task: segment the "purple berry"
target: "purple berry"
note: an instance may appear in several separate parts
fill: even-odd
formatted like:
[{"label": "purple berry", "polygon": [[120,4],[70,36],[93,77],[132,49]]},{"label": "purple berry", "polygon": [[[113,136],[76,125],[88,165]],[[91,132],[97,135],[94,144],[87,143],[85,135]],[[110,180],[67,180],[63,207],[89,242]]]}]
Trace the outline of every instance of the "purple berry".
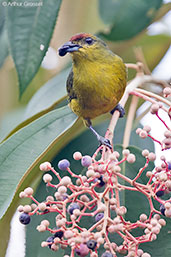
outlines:
[{"label": "purple berry", "polygon": [[26,225],[29,224],[31,219],[28,213],[22,213],[19,218],[19,220],[22,224]]},{"label": "purple berry", "polygon": [[98,213],[95,217],[95,221],[97,222],[103,218],[104,217],[104,213]]},{"label": "purple berry", "polygon": [[90,156],[86,155],[82,157],[81,162],[82,166],[87,167],[89,167],[90,166],[92,162],[92,158]]},{"label": "purple berry", "polygon": [[171,162],[168,162],[168,169],[171,170]]},{"label": "purple berry", "polygon": [[58,162],[58,168],[61,170],[65,170],[70,166],[70,162],[66,159],[64,159]]},{"label": "purple berry", "polygon": [[51,246],[54,241],[54,236],[51,236],[47,238],[46,242],[50,243],[52,243],[47,246],[51,249]]},{"label": "purple berry", "polygon": [[88,248],[92,250],[95,250],[97,243],[95,240],[88,240],[87,243],[86,243]]},{"label": "purple berry", "polygon": [[103,257],[114,257],[112,253],[105,251],[107,252],[105,252],[100,256]]},{"label": "purple berry", "polygon": [[80,256],[80,257],[84,257],[89,254],[89,249],[86,244],[80,244],[78,249],[77,247],[75,250],[76,254]]},{"label": "purple berry", "polygon": [[161,214],[165,216],[165,210],[166,210],[163,204],[160,204],[160,210]]},{"label": "purple berry", "polygon": [[70,204],[67,209],[67,212],[72,215],[74,210],[77,209],[81,210],[80,209],[80,206],[78,204],[73,202],[73,203]]}]

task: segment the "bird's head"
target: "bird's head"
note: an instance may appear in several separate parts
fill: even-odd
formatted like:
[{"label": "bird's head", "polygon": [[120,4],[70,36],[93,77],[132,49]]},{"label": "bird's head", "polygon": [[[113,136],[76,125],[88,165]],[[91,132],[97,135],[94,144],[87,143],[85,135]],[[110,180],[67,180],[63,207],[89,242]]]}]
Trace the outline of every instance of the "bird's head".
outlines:
[{"label": "bird's head", "polygon": [[86,33],[81,33],[76,35],[75,35],[67,42],[58,49],[59,53],[60,56],[64,56],[68,53],[70,53],[71,54],[73,58],[84,58],[82,57],[88,58],[93,57],[94,59],[94,54],[97,57],[98,50],[107,49],[108,49],[105,43],[100,39],[93,35]]}]

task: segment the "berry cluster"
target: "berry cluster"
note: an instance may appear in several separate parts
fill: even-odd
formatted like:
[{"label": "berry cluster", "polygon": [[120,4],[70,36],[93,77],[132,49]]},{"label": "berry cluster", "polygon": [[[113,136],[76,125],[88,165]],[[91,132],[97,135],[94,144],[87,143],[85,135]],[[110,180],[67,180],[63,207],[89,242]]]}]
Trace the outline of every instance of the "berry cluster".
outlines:
[{"label": "berry cluster", "polygon": [[[139,169],[135,177],[131,179],[122,172],[122,164],[126,162],[131,165],[137,161],[136,156],[127,149],[122,150],[122,156],[116,151],[105,146],[100,146],[92,156],[87,155],[83,156],[80,152],[73,153],[73,160],[82,162],[81,164],[86,170],[84,175],[77,175],[71,170],[69,161],[65,159],[58,162],[58,171],[55,170],[49,162],[45,162],[40,165],[40,170],[46,172],[52,172],[58,180],[57,184],[52,183],[53,177],[48,173],[44,174],[43,179],[47,186],[54,188],[55,192],[53,196],[49,196],[42,202],[38,202],[33,195],[33,189],[29,187],[19,194],[21,198],[30,198],[33,202],[31,205],[19,206],[18,209],[21,213],[19,218],[21,223],[25,225],[30,223],[32,214],[42,215],[53,212],[56,213],[56,228],[51,228],[48,220],[42,220],[40,224],[36,229],[40,232],[48,231],[52,234],[40,246],[47,247],[56,252],[60,248],[64,249],[71,248],[70,257],[78,256],[83,257],[87,256],[94,257],[116,257],[118,253],[128,257],[138,256],[145,257],[150,257],[150,253],[145,253],[140,247],[142,243],[149,242],[157,239],[157,236],[162,228],[166,223],[162,216],[171,217],[171,162],[168,162],[164,156],[161,156],[161,166],[156,166],[154,170],[149,170],[149,162],[155,162],[156,155],[146,149],[142,151],[142,155],[145,159],[144,166]],[[150,211],[148,217],[144,212],[139,216],[137,221],[133,222],[126,220],[127,207],[120,204],[120,191],[129,190],[133,192],[141,192],[146,198],[150,207]],[[162,118],[157,114],[162,105],[154,102],[151,108],[151,113],[157,116],[157,117],[166,128],[165,139],[161,142],[150,135],[151,127],[145,125],[143,129],[137,128],[137,134],[142,138],[149,137],[160,144],[162,150],[166,150],[170,148],[171,144],[171,131],[169,127]],[[114,234],[117,234],[122,239],[122,243],[118,246],[114,240]],[[142,175],[146,174],[147,182],[144,184],[139,182]],[[134,232],[138,227],[142,232],[140,236],[135,236]],[[166,97],[171,94],[171,90],[165,89],[164,93]],[[153,204],[154,200],[158,202],[160,206],[157,210]],[[62,176],[63,171],[68,172],[68,176]],[[82,226],[83,222],[87,226]],[[63,257],[69,257],[68,254]],[[170,110],[167,114],[170,115]]]},{"label": "berry cluster", "polygon": [[[33,190],[29,187],[19,194],[21,198],[27,197],[33,200],[34,204],[23,206],[19,206],[18,210],[22,212],[20,216],[20,222],[27,225],[30,221],[30,217],[34,214],[45,214],[51,212],[56,212],[56,227],[52,229],[48,220],[43,220],[37,228],[38,232],[43,232],[47,230],[52,234],[46,241],[42,242],[42,247],[48,247],[55,252],[60,248],[71,247],[71,256],[77,255],[82,257],[86,256],[90,253],[90,257],[97,257],[99,248],[103,245],[104,251],[100,257],[115,257],[117,252],[131,256],[139,256],[146,257],[151,256],[138,248],[141,243],[155,240],[161,229],[165,224],[165,220],[159,216],[162,214],[171,218],[171,205],[170,200],[161,200],[161,196],[171,191],[171,176],[170,163],[167,163],[164,157],[162,157],[162,163],[161,167],[156,167],[155,172],[147,171],[146,174],[148,181],[146,185],[137,182],[137,180],[148,166],[149,161],[155,161],[155,154],[151,153],[147,150],[142,150],[142,155],[146,158],[146,162],[142,168],[138,172],[136,177],[132,180],[121,173],[121,164],[124,162],[134,163],[136,159],[135,155],[131,153],[127,149],[122,152],[123,158],[119,161],[119,153],[115,151],[113,152],[103,153],[101,159],[97,160],[95,159],[101,148],[101,146],[92,157],[88,156],[82,156],[80,152],[75,152],[73,156],[74,160],[81,160],[82,166],[87,167],[86,175],[76,175],[71,171],[69,161],[65,159],[58,162],[58,168],[63,171],[67,170],[70,175],[76,178],[76,184],[74,185],[70,177],[66,176],[61,177],[61,172],[59,173],[53,168],[49,162],[42,163],[39,168],[43,171],[51,171],[55,174],[59,181],[58,185],[52,184],[52,176],[47,173],[43,176],[43,180],[47,185],[56,189],[53,197],[49,195],[44,202],[39,203],[33,196]],[[139,191],[143,193],[149,201],[151,209],[150,215],[141,214],[137,222],[132,223],[125,220],[124,216],[127,211],[126,207],[120,205],[119,192],[121,189]],[[80,222],[83,217],[94,217],[94,224],[86,228],[80,227]],[[122,245],[118,245],[110,240],[110,234],[117,233],[123,240]],[[144,231],[144,234],[138,237],[132,236],[132,230],[139,227]],[[155,209],[152,202],[152,198],[158,201],[162,207],[159,211]],[[130,184],[131,187],[123,185],[118,182],[118,177]],[[108,155],[107,159],[103,155]],[[99,188],[104,189],[99,192]]]}]

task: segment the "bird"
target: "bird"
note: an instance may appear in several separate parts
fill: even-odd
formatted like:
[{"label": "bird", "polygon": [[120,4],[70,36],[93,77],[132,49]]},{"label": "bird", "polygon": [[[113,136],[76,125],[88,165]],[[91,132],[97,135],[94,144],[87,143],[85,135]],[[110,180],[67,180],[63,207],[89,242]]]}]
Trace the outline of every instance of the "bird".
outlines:
[{"label": "bird", "polygon": [[77,116],[82,118],[85,124],[95,135],[100,143],[110,148],[112,148],[109,140],[98,134],[98,132],[93,128],[91,120],[105,113],[109,112],[113,113],[116,109],[120,111],[120,116],[124,115],[124,108],[118,104],[125,91],[127,78],[127,71],[126,66],[121,58],[110,50],[105,42],[96,36],[89,33],[80,33],[71,37],[69,41],[63,44],[58,50],[59,56],[64,57],[68,52],[72,58],[72,68],[67,79],[66,86],[68,97],[69,105],[71,109]]}]

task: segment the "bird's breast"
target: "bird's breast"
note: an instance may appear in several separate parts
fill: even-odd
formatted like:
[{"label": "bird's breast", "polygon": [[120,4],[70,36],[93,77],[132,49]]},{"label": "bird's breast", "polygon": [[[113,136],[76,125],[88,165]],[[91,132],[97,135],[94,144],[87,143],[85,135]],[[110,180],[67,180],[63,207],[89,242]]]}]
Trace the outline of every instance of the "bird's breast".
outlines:
[{"label": "bird's breast", "polygon": [[99,115],[109,111],[118,103],[120,99],[123,94],[126,84],[126,80],[125,69],[123,62],[120,67],[115,63],[95,63],[90,63],[79,65],[79,67],[73,67],[73,89],[77,96],[77,101],[80,107],[80,112],[79,116],[92,116],[88,118],[93,118]]}]

